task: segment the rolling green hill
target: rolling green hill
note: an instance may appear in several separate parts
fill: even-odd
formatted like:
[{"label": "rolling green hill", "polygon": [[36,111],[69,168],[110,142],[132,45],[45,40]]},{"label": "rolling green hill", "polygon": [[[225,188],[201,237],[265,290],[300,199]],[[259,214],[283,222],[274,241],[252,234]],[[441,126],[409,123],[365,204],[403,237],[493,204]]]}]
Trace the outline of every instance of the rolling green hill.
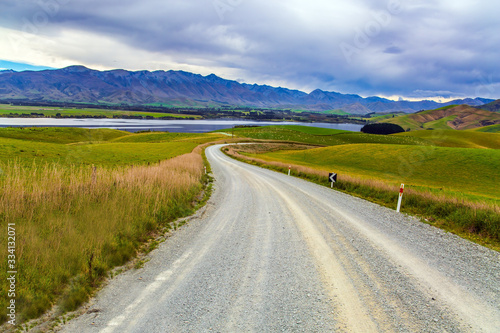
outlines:
[{"label": "rolling green hill", "polygon": [[310,144],[314,145],[329,146],[356,143],[370,143],[393,144],[420,145],[427,145],[431,143],[421,139],[413,137],[405,137],[378,135],[368,134],[357,132],[320,128],[310,127],[295,125],[284,125],[282,126],[271,126],[255,127],[235,128],[233,133],[237,136],[264,140],[275,140],[290,141]]},{"label": "rolling green hill", "polygon": [[[500,249],[500,171],[500,135],[476,130],[448,130],[423,130],[387,135],[364,135],[360,133],[348,132],[326,135],[323,141],[331,146],[308,149],[303,145],[277,143],[233,146],[225,147],[226,153],[247,162],[287,173],[291,166],[291,175],[327,185],[328,172],[337,172],[338,180],[334,188],[395,209],[399,184],[405,183],[406,194],[403,198],[404,212],[424,217],[426,222],[495,249]],[[277,137],[286,142],[286,135],[290,134],[291,141],[316,142],[320,139],[312,133],[301,137],[292,128],[280,129],[263,127],[252,131],[238,133],[262,137]]]},{"label": "rolling green hill", "polygon": [[477,107],[484,110],[486,110],[494,112],[499,112],[500,110],[500,99],[495,101],[494,101],[490,103]]},{"label": "rolling green hill", "polygon": [[93,164],[107,166],[138,164],[144,164],[156,162],[189,152],[199,144],[216,140],[224,137],[212,134],[167,133],[161,132],[133,133],[108,129],[56,128],[0,128],[0,162],[17,161],[26,166],[36,163],[45,162],[66,164],[89,165]]},{"label": "rolling green hill", "polygon": [[110,129],[90,129],[80,128],[58,127],[50,127],[46,128],[42,127],[28,127],[24,128],[14,127],[10,127],[6,128],[0,128],[0,138],[10,138],[40,142],[59,143],[63,144],[81,142],[94,142],[107,141],[124,136],[131,134],[128,132]]},{"label": "rolling green hill", "polygon": [[445,147],[477,148],[500,149],[500,134],[492,133],[484,133],[478,130],[474,131],[474,130],[459,131],[455,130],[422,130],[418,131],[414,131],[395,134],[397,136],[413,137],[425,140],[435,145]]},{"label": "rolling green hill", "polygon": [[355,177],[376,179],[396,183],[404,183],[412,187],[434,191],[440,191],[456,196],[462,197],[466,194],[470,198],[492,201],[500,199],[500,172],[500,150],[486,149],[410,146],[404,145],[364,144],[349,144],[315,149],[296,151],[281,151],[255,155],[257,158],[273,161],[289,162],[330,172],[336,171],[339,175],[340,180],[343,173]]},{"label": "rolling green hill", "polygon": [[472,129],[496,124],[500,124],[500,113],[493,112],[479,109],[464,105],[458,106],[450,106],[434,110],[423,111],[412,114],[400,116],[383,120],[381,122],[393,123],[401,126],[406,130],[431,129],[457,129],[455,130]]},{"label": "rolling green hill", "polygon": [[500,124],[496,124],[498,125],[492,125],[479,128],[473,130],[476,131],[480,132],[495,133],[499,133],[500,131]]},{"label": "rolling green hill", "polygon": [[500,199],[500,191],[497,185],[500,181],[500,134],[467,130],[461,131],[449,129],[445,130],[424,130],[407,132],[390,135],[373,135],[356,132],[336,131],[297,126],[267,126],[235,129],[235,134],[252,138],[280,140],[327,146],[327,147],[296,151],[284,150],[252,154],[251,156],[272,161],[297,164],[327,171],[333,170],[362,178],[369,178],[394,183],[403,182],[423,190],[436,191],[456,197],[466,196],[470,199],[491,201]]},{"label": "rolling green hill", "polygon": [[117,138],[111,141],[118,143],[156,143],[176,141],[184,141],[188,140],[203,143],[223,137],[222,135],[213,134],[197,133],[182,133],[160,132],[148,132],[144,133],[136,133],[131,135],[123,136]]}]

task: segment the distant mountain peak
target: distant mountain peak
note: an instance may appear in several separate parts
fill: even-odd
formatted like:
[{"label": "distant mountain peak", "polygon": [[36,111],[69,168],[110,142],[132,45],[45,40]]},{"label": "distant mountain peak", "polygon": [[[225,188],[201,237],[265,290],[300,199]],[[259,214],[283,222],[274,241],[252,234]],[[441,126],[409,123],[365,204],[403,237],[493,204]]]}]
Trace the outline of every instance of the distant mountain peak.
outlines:
[{"label": "distant mountain peak", "polygon": [[[72,65],[59,70],[59,71],[70,72],[74,72],[78,73],[83,72],[89,72],[93,70],[81,65]],[[56,71],[58,71],[57,69]]]}]

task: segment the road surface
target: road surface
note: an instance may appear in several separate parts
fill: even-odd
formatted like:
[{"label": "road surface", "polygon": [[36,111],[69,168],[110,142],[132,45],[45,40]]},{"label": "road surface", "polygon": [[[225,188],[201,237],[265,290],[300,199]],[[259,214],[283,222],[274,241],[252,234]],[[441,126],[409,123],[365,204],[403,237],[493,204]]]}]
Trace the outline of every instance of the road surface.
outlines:
[{"label": "road surface", "polygon": [[128,271],[113,279],[93,301],[88,312],[62,327],[63,332],[324,332],[500,332],[500,254],[464,240],[389,209],[298,179],[235,161],[222,154],[218,145],[206,150],[215,178],[215,191],[207,206],[150,255],[152,259],[141,269]]}]

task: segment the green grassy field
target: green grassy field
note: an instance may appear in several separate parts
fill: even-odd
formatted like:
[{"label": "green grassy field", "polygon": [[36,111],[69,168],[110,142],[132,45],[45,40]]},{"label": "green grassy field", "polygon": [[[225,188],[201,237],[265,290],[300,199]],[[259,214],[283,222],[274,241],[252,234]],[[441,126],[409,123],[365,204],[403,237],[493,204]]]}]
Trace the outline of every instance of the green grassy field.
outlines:
[{"label": "green grassy field", "polygon": [[496,124],[498,125],[492,125],[479,128],[473,130],[475,131],[482,132],[495,133],[499,133],[500,131],[500,124]]},{"label": "green grassy field", "polygon": [[0,117],[14,114],[23,115],[29,115],[32,113],[42,113],[46,116],[50,117],[54,117],[58,114],[63,117],[94,116],[113,118],[113,116],[137,116],[158,118],[165,117],[170,117],[182,119],[187,118],[193,118],[200,119],[202,116],[194,115],[187,115],[167,113],[134,111],[117,110],[80,108],[82,109],[74,108],[44,107],[36,106],[16,106],[4,104],[0,104]]},{"label": "green grassy field", "polygon": [[425,129],[436,129],[436,130],[440,129],[445,130],[450,129],[448,122],[450,122],[456,119],[458,117],[455,115],[446,117],[433,121],[431,121],[423,124],[422,127]]},{"label": "green grassy field", "polygon": [[[315,145],[330,146],[357,143],[372,143],[395,144],[418,145],[423,145],[430,144],[430,142],[414,137],[386,136],[367,134],[356,132],[347,131],[312,127],[296,125],[280,125],[278,126],[250,127],[246,128],[234,128],[234,134],[241,137],[246,137],[255,139],[268,140],[289,141],[305,143]],[[228,130],[223,131],[228,133]]]},{"label": "green grassy field", "polygon": [[64,165],[100,165],[108,167],[119,165],[144,164],[156,162],[192,151],[197,145],[222,138],[223,136],[211,134],[172,133],[160,132],[135,133],[106,129],[56,128],[0,128],[0,163],[6,163],[10,161],[15,161],[24,166],[29,166],[34,163],[56,163]]},{"label": "green grassy field", "polygon": [[348,116],[350,115],[349,113],[339,109],[336,109],[332,110],[328,110],[321,113],[323,113],[335,115],[344,115]]},{"label": "green grassy field", "polygon": [[426,141],[434,145],[445,147],[476,148],[500,149],[500,134],[492,133],[485,133],[480,131],[466,130],[459,131],[457,130],[421,130],[395,134],[395,136],[400,136],[418,138]]},{"label": "green grassy field", "polygon": [[405,113],[403,112],[399,112],[395,113],[392,113],[380,115],[372,115],[368,118],[363,118],[367,120],[368,120],[372,122],[378,122],[383,120],[395,118],[395,117],[405,115]]},{"label": "green grassy field", "polygon": [[333,170],[363,178],[371,177],[380,180],[395,183],[404,183],[422,189],[475,200],[485,200],[491,202],[500,199],[500,171],[500,134],[471,131],[441,130],[424,130],[400,133],[393,135],[375,135],[353,132],[301,126],[267,126],[235,129],[235,134],[257,139],[286,140],[329,147],[297,151],[281,151],[255,155],[262,159],[294,163],[327,171]]},{"label": "green grassy field", "polygon": [[243,129],[234,132],[253,138],[298,142],[325,146],[306,150],[304,146],[275,143],[268,145],[264,143],[225,148],[227,153],[245,161],[282,172],[288,172],[288,166],[292,165],[292,174],[327,186],[327,172],[338,172],[337,189],[395,209],[399,184],[405,183],[405,195],[403,201],[403,212],[414,214],[424,217],[429,223],[500,251],[500,140],[498,134],[475,131],[437,130],[425,130],[400,133],[393,135],[370,135],[343,131],[327,133],[322,129],[305,129],[286,126]]},{"label": "green grassy field", "polygon": [[25,128],[10,127],[0,128],[0,138],[7,138],[32,141],[33,142],[44,142],[66,144],[80,142],[94,142],[107,141],[121,137],[130,135],[130,133],[128,132],[110,129],[96,129],[74,128],[61,128],[51,127],[47,128],[41,127],[29,127]]},{"label": "green grassy field", "polygon": [[178,141],[187,141],[203,143],[207,142],[207,140],[222,138],[223,136],[215,134],[209,134],[201,133],[203,134],[193,133],[182,133],[160,132],[148,132],[144,133],[136,133],[132,135],[122,136],[118,137],[112,141],[116,143],[120,142],[123,143],[156,143]]},{"label": "green grassy field", "polygon": [[339,179],[345,174],[356,177],[381,180],[396,184],[405,183],[406,186],[431,191],[466,199],[496,202],[500,199],[500,150],[492,149],[451,148],[441,147],[371,144],[351,144],[297,151],[285,151],[254,155],[261,159],[274,161],[289,162],[339,174]]},{"label": "green grassy field", "polygon": [[[191,212],[199,199],[200,192],[208,178],[204,175],[200,144],[227,137],[214,134],[186,134],[153,132],[132,134],[127,132],[101,129],[57,128],[2,128],[0,132],[0,221],[4,226],[8,223],[15,225],[17,238],[16,249],[17,288],[16,307],[18,323],[40,316],[54,305],[58,305],[58,313],[75,309],[97,288],[112,268],[125,263],[136,255],[137,251],[150,251],[158,242],[146,243],[159,232],[164,233],[174,226],[172,221]],[[3,282],[0,289],[0,306],[5,309],[8,301],[6,284],[7,264],[5,260],[0,262],[0,278]],[[0,235],[0,244],[7,244],[6,232]],[[6,311],[0,313],[0,323],[6,322]]]}]

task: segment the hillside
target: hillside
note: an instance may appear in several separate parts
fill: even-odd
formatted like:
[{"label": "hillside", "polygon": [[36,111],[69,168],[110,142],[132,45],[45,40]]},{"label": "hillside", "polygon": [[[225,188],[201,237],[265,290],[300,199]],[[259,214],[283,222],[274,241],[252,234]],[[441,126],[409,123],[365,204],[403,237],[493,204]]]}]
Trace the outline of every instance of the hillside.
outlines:
[{"label": "hillside", "polygon": [[401,126],[406,130],[431,129],[453,129],[458,130],[471,129],[500,124],[500,113],[483,110],[464,105],[454,106],[444,107],[439,109],[423,111],[408,115],[404,115],[393,118],[382,120],[381,122],[393,123]]},{"label": "hillside", "polygon": [[500,99],[495,101],[494,101],[490,103],[480,106],[478,108],[489,111],[496,112],[500,112]]},{"label": "hillside", "polygon": [[444,104],[428,101],[413,102],[405,101],[394,101],[378,97],[364,98],[358,95],[328,92],[317,89],[308,94],[301,91],[255,84],[251,85],[224,79],[212,74],[207,76],[181,71],[137,71],[133,72],[124,70],[97,71],[81,66],[71,66],[63,69],[19,72],[5,71],[0,73],[0,100],[18,100],[68,102],[104,104],[154,105],[175,106],[245,106],[267,108],[279,108],[318,111],[340,110],[354,114],[366,114],[372,112],[388,112],[403,111],[409,113],[424,109],[432,109],[452,104],[482,105],[493,100],[479,98],[459,100]]}]

